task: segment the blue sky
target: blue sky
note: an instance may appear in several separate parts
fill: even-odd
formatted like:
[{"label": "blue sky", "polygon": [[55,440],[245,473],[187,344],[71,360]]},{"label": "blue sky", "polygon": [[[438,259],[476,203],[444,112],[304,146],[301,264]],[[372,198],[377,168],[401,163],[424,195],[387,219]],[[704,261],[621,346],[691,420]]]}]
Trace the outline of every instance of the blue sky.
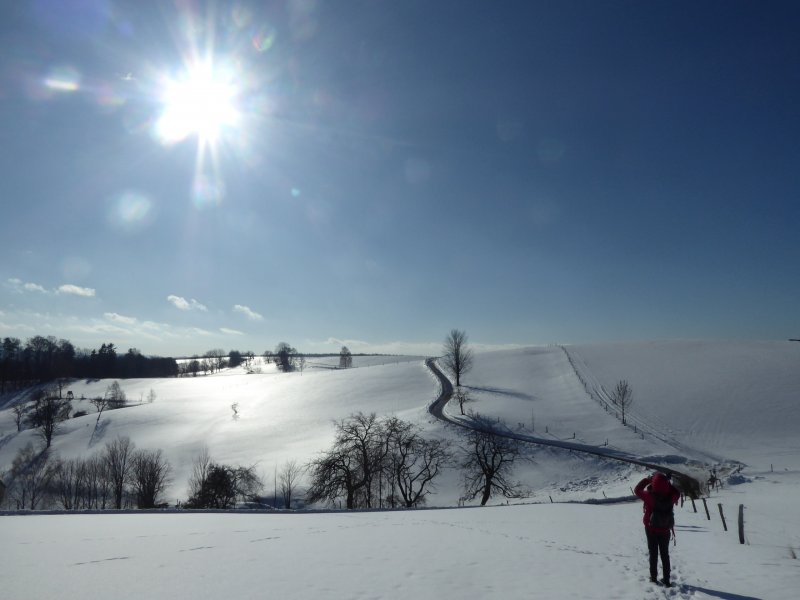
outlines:
[{"label": "blue sky", "polygon": [[435,353],[451,327],[463,328],[478,347],[663,338],[783,338],[800,336],[800,205],[800,42],[797,35],[800,7],[792,2],[526,2],[416,1],[143,2],[104,0],[35,0],[0,7],[0,241],[0,336],[56,335],[88,348],[108,342],[154,354],[192,354],[215,348],[263,351],[284,340],[305,351],[339,350]]}]

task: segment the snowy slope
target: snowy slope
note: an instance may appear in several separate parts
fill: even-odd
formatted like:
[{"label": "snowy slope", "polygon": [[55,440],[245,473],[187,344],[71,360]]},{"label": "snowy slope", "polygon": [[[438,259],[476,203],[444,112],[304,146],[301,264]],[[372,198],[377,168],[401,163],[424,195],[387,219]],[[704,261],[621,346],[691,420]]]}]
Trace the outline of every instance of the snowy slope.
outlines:
[{"label": "snowy slope", "polygon": [[[96,414],[88,402],[74,401],[74,410],[89,410],[89,415],[68,421],[53,441],[53,451],[66,458],[94,452],[119,435],[126,435],[140,448],[161,448],[173,467],[173,484],[166,496],[172,501],[185,497],[192,461],[204,445],[216,461],[230,464],[255,465],[269,481],[275,469],[288,459],[303,464],[318,452],[327,449],[333,437],[332,423],[358,411],[397,415],[415,421],[425,419],[425,406],[436,392],[432,377],[420,360],[344,370],[314,369],[286,374],[277,373],[271,364],[260,374],[246,375],[243,369],[224,370],[214,375],[180,378],[119,380],[132,406],[103,413],[98,432],[94,432]],[[30,441],[39,442],[36,432],[31,430],[16,434],[10,409],[0,412],[0,472],[9,467],[16,452]],[[76,398],[102,396],[111,381],[78,381],[69,386]],[[151,389],[156,392],[156,399],[151,405],[144,400]],[[238,419],[230,406],[237,403]]]},{"label": "snowy slope", "polygon": [[619,379],[627,379],[635,391],[633,411],[645,419],[659,424],[675,438],[687,444],[728,459],[741,461],[756,468],[768,469],[770,464],[783,468],[800,469],[800,343],[790,342],[658,342],[577,346],[569,349],[579,355],[603,386],[610,391]]},{"label": "snowy slope", "polygon": [[686,507],[678,510],[678,545],[672,549],[674,579],[680,586],[667,591],[648,582],[640,507],[636,504],[606,506],[548,505],[342,514],[160,514],[3,517],[0,521],[0,533],[6,553],[0,567],[4,598],[44,600],[55,598],[83,600],[158,598],[174,600],[271,597],[304,600],[332,599],[499,600],[572,598],[581,599],[660,600],[664,598],[789,600],[796,597],[800,565],[787,554],[739,544],[718,525]]},{"label": "snowy slope", "polygon": [[[261,514],[10,516],[0,518],[0,538],[11,551],[0,565],[0,578],[14,598],[102,598],[176,598],[263,597],[264,589],[291,598],[659,598],[794,599],[800,580],[800,524],[800,451],[797,444],[800,343],[667,342],[538,348],[480,354],[464,381],[472,398],[467,408],[505,421],[511,427],[535,431],[536,435],[610,446],[643,456],[680,454],[743,461],[744,468],[709,498],[710,520],[699,502],[696,514],[688,502],[677,514],[678,545],[672,549],[679,588],[667,591],[648,584],[640,504],[578,505],[557,502],[625,495],[644,473],[636,467],[535,445],[516,475],[533,490],[532,505],[400,512]],[[394,413],[423,425],[429,432],[457,439],[457,432],[432,422],[425,409],[438,393],[436,380],[418,361],[348,370],[311,369],[302,374],[224,372],[207,378],[121,381],[131,401],[154,389],[157,400],[103,415],[108,424],[99,440],[91,441],[92,415],[70,421],[53,445],[62,456],[86,454],[118,434],[129,435],[139,447],[162,447],[176,470],[171,496],[183,497],[191,458],[204,443],[218,460],[258,465],[266,475],[286,458],[303,461],[328,445],[333,433],[330,422],[358,410]],[[587,391],[585,380],[609,390],[621,378],[629,379],[635,392],[634,421],[649,425],[645,435],[624,426]],[[8,409],[0,411],[0,470],[34,433],[15,434]],[[444,475],[431,506],[453,506],[461,493],[456,472]],[[75,395],[103,393],[109,381],[75,383]],[[744,505],[746,545],[738,544],[735,513]],[[724,533],[717,504],[721,504],[731,530]],[[232,419],[231,403],[239,402],[240,419]]]}]

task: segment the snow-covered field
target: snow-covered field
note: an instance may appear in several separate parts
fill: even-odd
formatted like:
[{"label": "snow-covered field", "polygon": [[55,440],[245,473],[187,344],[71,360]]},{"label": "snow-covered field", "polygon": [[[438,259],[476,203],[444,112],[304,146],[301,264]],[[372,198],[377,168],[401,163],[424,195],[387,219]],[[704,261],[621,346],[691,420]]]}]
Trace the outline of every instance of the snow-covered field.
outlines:
[{"label": "snow-covered field", "polygon": [[[688,502],[677,513],[677,546],[671,548],[678,587],[667,590],[649,585],[640,503],[572,504],[563,502],[628,496],[644,469],[556,448],[532,447],[532,460],[519,467],[517,475],[535,494],[523,503],[494,507],[357,513],[12,515],[0,518],[5,560],[0,561],[0,598],[259,598],[269,595],[292,598],[659,598],[790,599],[800,590],[800,531],[800,447],[796,433],[800,422],[800,343],[666,342],[541,348],[481,354],[464,380],[472,399],[466,408],[501,419],[512,429],[619,450],[636,456],[718,460],[718,465],[743,464],[741,473],[708,499],[711,521],[699,502],[696,514]],[[120,381],[134,406],[102,415],[103,429],[92,437],[94,415],[71,420],[52,444],[61,456],[87,455],[118,435],[127,435],[141,448],[162,448],[175,470],[169,501],[184,498],[192,457],[206,444],[216,461],[257,465],[269,483],[274,468],[289,458],[303,463],[328,446],[334,433],[330,422],[358,411],[395,414],[421,424],[429,434],[458,438],[458,431],[432,421],[425,408],[438,395],[438,384],[421,359],[346,370],[310,366],[303,374],[278,374],[266,368],[254,376],[235,370],[198,378]],[[630,380],[636,396],[628,428],[601,406],[602,395],[620,379]],[[0,471],[7,469],[18,449],[36,437],[33,431],[17,434],[9,409],[0,410]],[[428,506],[453,507],[461,494],[457,472],[446,473]],[[102,394],[110,381],[76,382],[71,388],[76,397]],[[735,514],[744,505],[746,545],[738,544]],[[722,504],[731,531],[723,532],[717,504]],[[152,388],[156,402],[137,404]],[[238,403],[239,419],[233,419],[232,403]]]}]

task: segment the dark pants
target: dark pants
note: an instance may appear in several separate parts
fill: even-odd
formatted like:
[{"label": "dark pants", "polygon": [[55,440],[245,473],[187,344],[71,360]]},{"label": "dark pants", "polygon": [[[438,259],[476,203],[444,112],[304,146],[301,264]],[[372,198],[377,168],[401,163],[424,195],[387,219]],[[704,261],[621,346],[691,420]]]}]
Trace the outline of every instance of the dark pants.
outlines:
[{"label": "dark pants", "polygon": [[658,533],[652,532],[646,529],[647,543],[648,541],[650,574],[653,579],[657,579],[658,556],[660,553],[663,571],[663,580],[670,581],[670,563],[669,552],[670,532]]}]

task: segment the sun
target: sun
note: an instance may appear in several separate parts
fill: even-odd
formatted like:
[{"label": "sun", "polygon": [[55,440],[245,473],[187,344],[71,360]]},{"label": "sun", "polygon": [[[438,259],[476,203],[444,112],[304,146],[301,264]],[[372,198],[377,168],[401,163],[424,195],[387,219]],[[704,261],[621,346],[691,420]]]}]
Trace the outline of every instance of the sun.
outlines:
[{"label": "sun", "polygon": [[165,78],[162,87],[161,100],[163,110],[156,124],[156,135],[163,144],[177,143],[191,136],[196,136],[201,145],[214,145],[225,132],[234,130],[240,125],[241,113],[237,105],[239,91],[232,73],[222,68],[216,68],[210,61],[190,65],[178,79]]}]

